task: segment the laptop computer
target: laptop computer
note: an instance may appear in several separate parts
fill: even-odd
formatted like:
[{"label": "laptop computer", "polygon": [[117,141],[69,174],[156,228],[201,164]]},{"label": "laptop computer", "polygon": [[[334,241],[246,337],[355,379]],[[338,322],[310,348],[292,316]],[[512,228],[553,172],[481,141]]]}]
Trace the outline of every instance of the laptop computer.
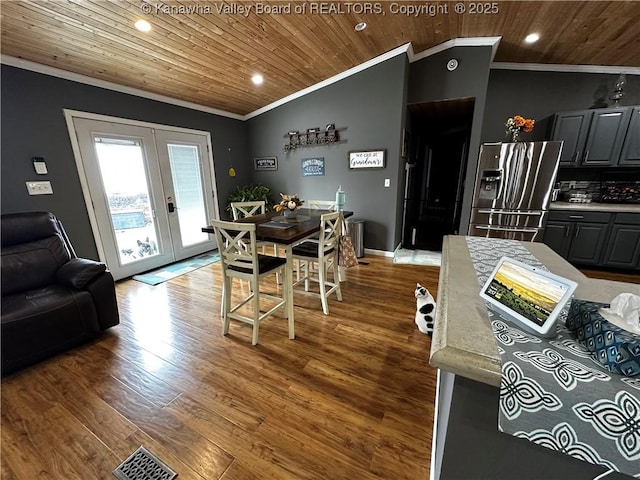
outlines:
[{"label": "laptop computer", "polygon": [[543,337],[549,338],[555,336],[557,317],[577,287],[577,283],[537,267],[525,264],[509,257],[502,257],[480,291],[480,295],[488,304],[489,308],[503,318],[530,333]]}]

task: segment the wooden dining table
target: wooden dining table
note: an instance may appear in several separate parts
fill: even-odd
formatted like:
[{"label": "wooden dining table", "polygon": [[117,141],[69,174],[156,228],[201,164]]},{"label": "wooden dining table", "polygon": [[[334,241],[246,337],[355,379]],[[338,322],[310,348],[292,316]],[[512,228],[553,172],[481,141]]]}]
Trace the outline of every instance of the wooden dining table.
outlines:
[{"label": "wooden dining table", "polygon": [[[285,277],[293,281],[293,247],[312,237],[320,231],[320,215],[334,212],[329,210],[300,208],[297,212],[296,218],[285,218],[281,213],[272,211],[236,220],[241,223],[256,223],[256,240],[277,244],[285,248],[286,262],[285,267],[286,271]],[[287,288],[287,315],[289,319],[294,319],[293,288]],[[210,225],[202,228],[203,232],[214,234],[214,227]],[[354,214],[350,211],[343,211],[343,217],[348,218]]]}]

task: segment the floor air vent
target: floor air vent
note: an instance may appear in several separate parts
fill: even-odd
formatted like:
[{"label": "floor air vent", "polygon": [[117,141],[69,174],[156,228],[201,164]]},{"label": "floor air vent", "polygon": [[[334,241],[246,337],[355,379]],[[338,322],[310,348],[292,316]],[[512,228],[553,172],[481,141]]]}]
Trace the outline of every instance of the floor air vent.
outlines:
[{"label": "floor air vent", "polygon": [[145,448],[141,445],[136,451],[112,472],[119,480],[173,480],[179,475]]}]

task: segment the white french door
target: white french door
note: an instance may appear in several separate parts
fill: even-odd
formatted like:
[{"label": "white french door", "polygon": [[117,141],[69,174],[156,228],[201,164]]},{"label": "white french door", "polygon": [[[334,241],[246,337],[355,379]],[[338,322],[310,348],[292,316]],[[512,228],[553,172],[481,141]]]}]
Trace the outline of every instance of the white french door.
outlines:
[{"label": "white french door", "polygon": [[209,224],[211,218],[217,217],[212,166],[208,153],[208,135],[204,133],[159,128],[71,116],[84,177],[90,202],[95,216],[96,239],[101,255],[117,280],[217,248],[215,239],[200,231],[203,226]]}]

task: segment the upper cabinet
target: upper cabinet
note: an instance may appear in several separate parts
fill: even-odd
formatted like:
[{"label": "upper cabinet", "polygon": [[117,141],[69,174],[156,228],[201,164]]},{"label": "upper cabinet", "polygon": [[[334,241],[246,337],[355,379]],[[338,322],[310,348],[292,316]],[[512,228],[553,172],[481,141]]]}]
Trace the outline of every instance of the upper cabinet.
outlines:
[{"label": "upper cabinet", "polygon": [[623,144],[622,151],[618,164],[621,165],[633,165],[640,166],[640,107],[633,107],[630,121],[626,136]]},{"label": "upper cabinet", "polygon": [[[640,165],[640,160],[621,163],[621,152],[630,128],[630,120],[637,107],[620,107],[592,110],[587,110],[557,113],[555,117],[552,139],[565,141],[560,161],[560,166],[615,166],[619,164],[631,165],[636,164]],[[632,158],[637,157],[640,149],[637,133],[635,137],[635,144],[630,147]],[[636,129],[640,128],[640,123],[636,120]]]}]

